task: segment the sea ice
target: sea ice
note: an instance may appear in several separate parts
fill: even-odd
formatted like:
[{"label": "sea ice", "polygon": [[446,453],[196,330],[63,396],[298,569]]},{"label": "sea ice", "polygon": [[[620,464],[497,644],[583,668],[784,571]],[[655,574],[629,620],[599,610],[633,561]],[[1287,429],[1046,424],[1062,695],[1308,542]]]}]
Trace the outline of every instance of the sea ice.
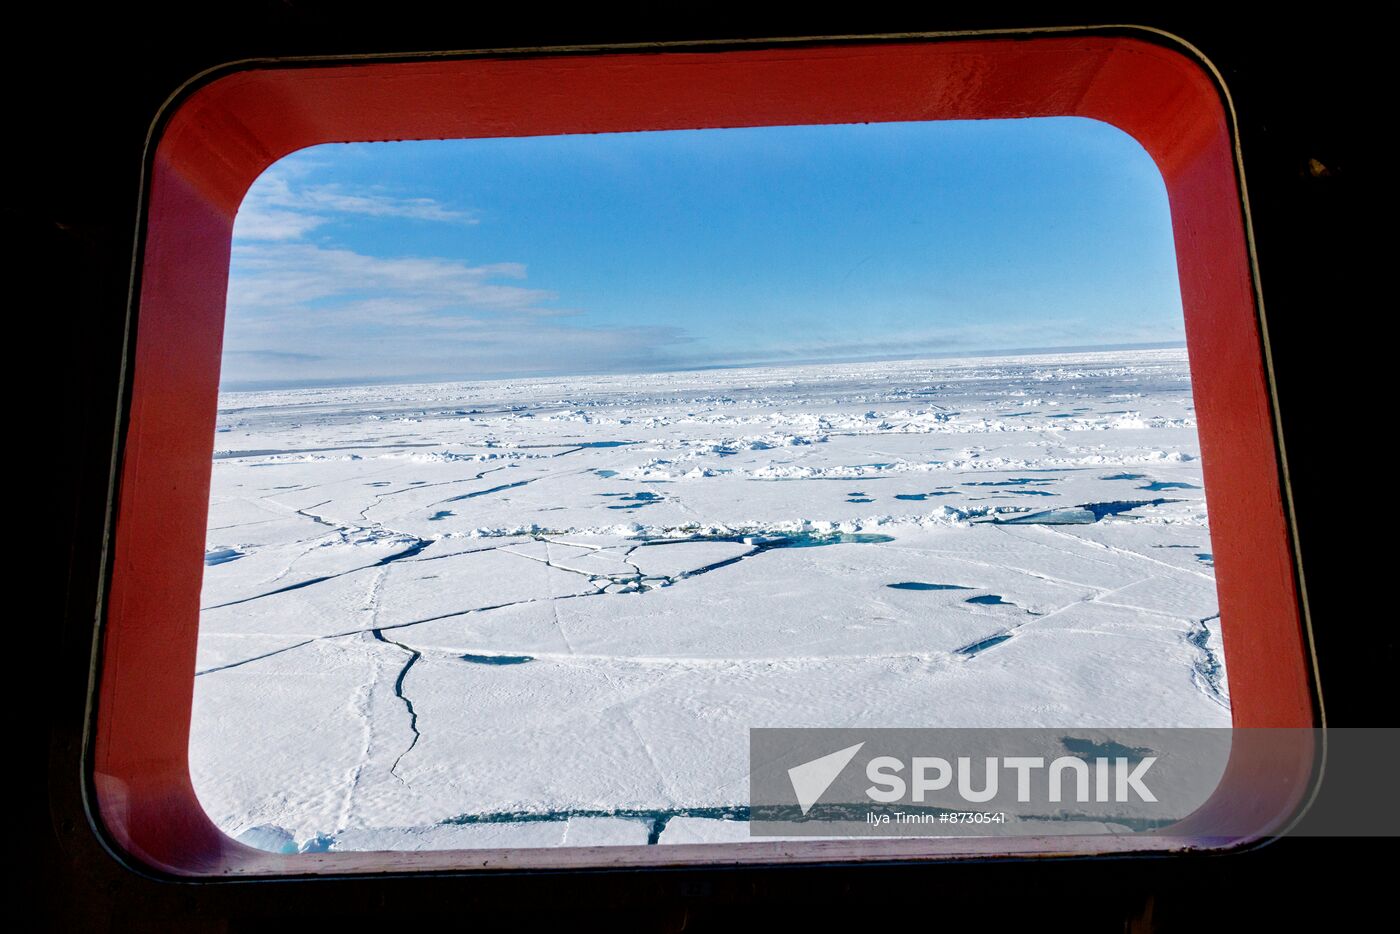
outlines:
[{"label": "sea ice", "polygon": [[746,839],[747,729],[762,726],[1229,726],[1230,715],[1194,411],[1184,350],[1143,350],[586,377],[239,393],[220,397],[189,763],[199,799],[221,829],[258,847],[285,850],[633,845]]}]

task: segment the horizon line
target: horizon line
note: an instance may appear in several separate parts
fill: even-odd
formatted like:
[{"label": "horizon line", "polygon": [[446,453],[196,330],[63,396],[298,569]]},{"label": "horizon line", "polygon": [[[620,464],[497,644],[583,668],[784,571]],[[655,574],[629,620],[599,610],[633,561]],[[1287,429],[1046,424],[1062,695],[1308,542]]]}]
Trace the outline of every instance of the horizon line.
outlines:
[{"label": "horizon line", "polygon": [[284,390],[363,388],[382,386],[430,385],[464,382],[482,383],[524,379],[550,379],[659,374],[790,366],[835,365],[908,361],[927,359],[962,359],[1030,355],[1164,349],[1184,349],[1188,346],[1184,340],[1090,345],[1076,345],[863,356],[859,357],[808,357],[792,359],[769,359],[747,362],[679,365],[645,369],[627,369],[592,371],[523,372],[518,374],[471,377],[459,375],[429,374],[401,377],[370,377],[358,380],[339,377],[298,380],[239,380],[226,384],[221,380],[218,390],[219,395]]}]

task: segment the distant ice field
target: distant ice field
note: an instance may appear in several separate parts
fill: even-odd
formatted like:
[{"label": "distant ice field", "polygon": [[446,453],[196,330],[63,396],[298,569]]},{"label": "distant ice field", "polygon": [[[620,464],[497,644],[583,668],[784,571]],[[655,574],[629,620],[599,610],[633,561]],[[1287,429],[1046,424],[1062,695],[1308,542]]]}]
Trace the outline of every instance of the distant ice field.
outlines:
[{"label": "distant ice field", "polygon": [[1125,351],[224,394],[219,404],[189,763],[200,802],[225,832],[260,847],[283,851],[633,844],[745,840],[749,727],[968,726],[1066,727],[1229,726],[1230,714],[1197,435],[1185,350]]}]

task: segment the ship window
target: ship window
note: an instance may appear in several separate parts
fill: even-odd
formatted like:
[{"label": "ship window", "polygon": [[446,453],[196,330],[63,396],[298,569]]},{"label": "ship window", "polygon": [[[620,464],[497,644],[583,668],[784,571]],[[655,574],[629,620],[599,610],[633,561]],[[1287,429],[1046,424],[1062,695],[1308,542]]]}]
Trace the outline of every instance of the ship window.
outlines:
[{"label": "ship window", "polygon": [[[1218,87],[1185,53],[1141,40],[1087,36],[778,49],[361,63],[230,71],[174,105],[152,163],[93,767],[99,810],[117,845],[143,864],[182,874],[357,872],[399,868],[563,867],[814,859],[816,843],[761,843],[743,838],[749,726],[1309,726],[1311,711],[1233,146]],[[900,859],[1039,851],[1044,841],[1005,839],[825,841],[819,858]],[[1099,836],[1068,845],[1086,853],[1171,848],[1181,842]],[[1226,779],[1212,800],[1253,792]],[[909,716],[941,698],[936,718]]]}]

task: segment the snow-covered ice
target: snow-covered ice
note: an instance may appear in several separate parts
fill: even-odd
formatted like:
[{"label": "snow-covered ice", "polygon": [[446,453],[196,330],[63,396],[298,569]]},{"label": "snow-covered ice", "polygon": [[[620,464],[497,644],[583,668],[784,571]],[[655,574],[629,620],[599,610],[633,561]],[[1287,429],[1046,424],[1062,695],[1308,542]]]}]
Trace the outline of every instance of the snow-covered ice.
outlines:
[{"label": "snow-covered ice", "polygon": [[199,801],[224,831],[267,849],[401,849],[667,843],[743,839],[750,726],[1229,726],[1230,718],[1195,420],[1183,349],[1082,353],[223,394],[214,462],[190,758]]}]

